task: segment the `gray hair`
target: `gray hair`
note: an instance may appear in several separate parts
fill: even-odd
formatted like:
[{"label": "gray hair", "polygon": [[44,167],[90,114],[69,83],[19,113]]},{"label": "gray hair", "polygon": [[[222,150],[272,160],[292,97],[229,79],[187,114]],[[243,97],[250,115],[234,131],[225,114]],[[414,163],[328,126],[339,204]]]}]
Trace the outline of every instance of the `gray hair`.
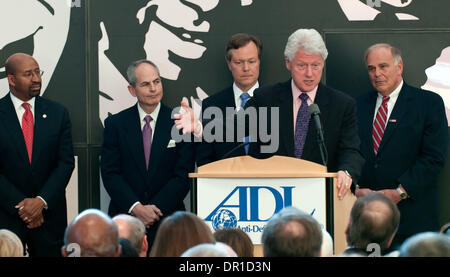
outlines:
[{"label": "gray hair", "polygon": [[400,249],[400,253],[399,257],[450,257],[450,237],[446,236],[442,234],[431,232],[423,232],[415,235],[407,239],[402,245]]},{"label": "gray hair", "polygon": [[367,58],[370,53],[374,50],[380,48],[386,48],[390,49],[391,53],[394,58],[394,63],[395,67],[401,60],[402,62],[401,52],[399,49],[389,44],[385,43],[379,43],[371,46],[366,50],[364,56],[364,60],[367,66]]},{"label": "gray hair", "polygon": [[160,72],[157,66],[151,61],[145,59],[141,59],[133,62],[130,64],[127,70],[127,77],[128,81],[131,86],[135,87],[137,79],[136,78],[136,69],[140,64],[145,63],[146,63],[152,66],[157,70],[158,74],[158,76],[160,76]]},{"label": "gray hair", "polygon": [[214,244],[206,243],[202,244],[200,244],[192,247],[187,250],[183,253],[182,253],[181,257],[228,257],[228,255],[218,246]]},{"label": "gray hair", "polygon": [[262,242],[265,257],[318,257],[320,253],[322,242],[322,232],[319,223],[310,215],[294,207],[288,207],[283,209],[269,220],[263,231],[261,240]]},{"label": "gray hair", "polygon": [[298,50],[302,50],[309,54],[314,54],[321,55],[324,61],[327,59],[328,53],[324,42],[321,35],[314,29],[299,29],[289,36],[285,49],[284,56],[290,61],[294,60],[295,55]]},{"label": "gray hair", "polygon": [[139,219],[133,216],[132,216],[125,214],[120,214],[113,217],[113,220],[116,224],[118,226],[123,223],[120,222],[125,222],[128,233],[127,237],[122,237],[128,240],[133,245],[135,249],[139,252],[142,250],[142,242],[146,233],[146,231],[144,223]]}]

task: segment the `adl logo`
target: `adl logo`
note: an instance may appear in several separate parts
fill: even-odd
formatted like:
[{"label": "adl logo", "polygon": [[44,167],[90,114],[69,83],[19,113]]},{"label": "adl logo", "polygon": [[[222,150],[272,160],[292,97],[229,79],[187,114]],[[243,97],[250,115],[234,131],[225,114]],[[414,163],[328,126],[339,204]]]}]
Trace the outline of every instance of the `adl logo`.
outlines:
[{"label": "adl logo", "polygon": [[[213,228],[216,229],[222,227],[236,227],[237,223],[236,215],[228,209],[223,208],[233,208],[238,209],[238,213],[239,221],[244,221],[259,222],[266,221],[274,214],[278,212],[285,207],[292,206],[292,190],[294,186],[282,186],[283,193],[281,193],[272,187],[264,186],[237,186],[205,219],[205,221],[213,221]],[[266,190],[270,192],[275,201],[275,207],[273,213],[267,219],[261,219],[259,213],[259,192],[262,190]],[[238,198],[238,204],[228,204],[229,199],[237,193]],[[250,203],[248,203],[248,194],[249,196]]]}]

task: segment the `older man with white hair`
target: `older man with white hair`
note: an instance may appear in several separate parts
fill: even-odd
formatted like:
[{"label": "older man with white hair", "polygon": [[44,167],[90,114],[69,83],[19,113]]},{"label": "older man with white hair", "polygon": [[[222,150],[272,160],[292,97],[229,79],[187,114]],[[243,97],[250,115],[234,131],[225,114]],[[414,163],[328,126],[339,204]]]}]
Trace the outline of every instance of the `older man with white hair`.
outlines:
[{"label": "older man with white hair", "polygon": [[[329,171],[338,172],[337,185],[339,197],[343,198],[345,194],[350,188],[352,184],[357,182],[364,160],[359,150],[360,142],[357,131],[356,104],[354,100],[346,94],[321,84],[322,73],[328,53],[324,42],[320,34],[315,29],[299,29],[289,37],[284,52],[286,68],[291,72],[291,79],[285,82],[263,87],[255,90],[254,97],[247,102],[246,108],[252,106],[256,108],[269,107],[279,107],[279,137],[281,138],[278,150],[270,155],[280,155],[294,157],[326,165]],[[320,125],[316,124],[310,114],[309,106],[316,104],[320,111]],[[318,129],[321,125],[323,131],[323,138],[318,139]],[[261,158],[267,157],[267,154],[260,154]],[[273,130],[273,126],[267,130]]]}]

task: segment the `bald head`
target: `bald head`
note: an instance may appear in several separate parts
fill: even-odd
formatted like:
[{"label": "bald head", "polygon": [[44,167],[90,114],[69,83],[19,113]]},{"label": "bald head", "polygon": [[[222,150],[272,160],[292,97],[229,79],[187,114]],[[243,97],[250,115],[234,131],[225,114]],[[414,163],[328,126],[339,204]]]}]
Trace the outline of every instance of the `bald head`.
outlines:
[{"label": "bald head", "polygon": [[381,193],[370,193],[362,197],[358,198],[353,207],[351,212],[349,225],[346,232],[348,244],[353,247],[361,249],[366,249],[368,244],[373,243],[378,243],[383,250],[387,249],[390,245],[399,225],[400,215],[398,208],[391,200]]},{"label": "bald head", "polygon": [[89,209],[78,215],[66,229],[65,238],[65,246],[63,247],[63,255],[68,253],[64,253],[64,252],[68,245],[75,243],[79,245],[80,249],[80,253],[82,257],[111,257],[120,255],[119,236],[118,229],[115,223],[107,215],[100,211],[95,209]]},{"label": "bald head", "polygon": [[6,60],[5,67],[8,80],[9,87],[12,94],[16,97],[25,102],[29,101],[31,99],[36,96],[40,95],[42,79],[41,78],[42,73],[36,60],[31,56],[27,54],[21,53],[17,53],[12,55]]}]

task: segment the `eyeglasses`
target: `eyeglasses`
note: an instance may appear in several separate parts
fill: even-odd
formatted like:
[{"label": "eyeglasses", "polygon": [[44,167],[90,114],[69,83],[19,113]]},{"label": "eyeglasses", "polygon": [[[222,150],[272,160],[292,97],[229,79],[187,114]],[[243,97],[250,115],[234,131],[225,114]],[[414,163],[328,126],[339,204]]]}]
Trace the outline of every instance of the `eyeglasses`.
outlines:
[{"label": "eyeglasses", "polygon": [[34,76],[32,75],[36,75],[37,77],[41,77],[44,73],[44,71],[39,69],[32,71],[27,71],[21,75],[23,75],[23,77],[30,79]]}]

